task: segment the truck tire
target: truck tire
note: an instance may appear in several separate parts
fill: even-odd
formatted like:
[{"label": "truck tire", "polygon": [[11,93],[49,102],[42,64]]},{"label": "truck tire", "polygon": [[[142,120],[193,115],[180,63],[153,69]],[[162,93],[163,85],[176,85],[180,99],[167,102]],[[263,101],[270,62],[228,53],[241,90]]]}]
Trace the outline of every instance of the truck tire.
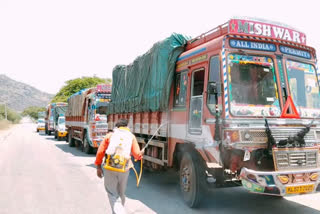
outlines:
[{"label": "truck tire", "polygon": [[200,166],[197,156],[192,152],[184,152],[182,159],[180,163],[180,187],[184,201],[190,208],[194,208],[199,206],[200,203],[203,196],[204,191],[203,184],[205,172],[204,173],[203,167]]},{"label": "truck tire", "polygon": [[89,143],[87,138],[87,134],[85,132],[83,140],[83,153],[84,151],[87,155],[88,154],[92,153],[92,148]]},{"label": "truck tire", "polygon": [[71,134],[68,134],[68,139],[69,147],[74,147],[75,145],[75,141],[72,137]]}]

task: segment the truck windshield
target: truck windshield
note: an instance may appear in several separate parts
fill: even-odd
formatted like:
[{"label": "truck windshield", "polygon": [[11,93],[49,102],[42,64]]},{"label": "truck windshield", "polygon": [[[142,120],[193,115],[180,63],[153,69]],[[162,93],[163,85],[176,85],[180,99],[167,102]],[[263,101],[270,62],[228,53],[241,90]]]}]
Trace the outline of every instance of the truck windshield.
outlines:
[{"label": "truck windshield", "polygon": [[274,66],[272,58],[261,56],[255,56],[235,54],[229,54],[228,59],[229,89],[230,109],[232,115],[239,116],[280,116],[280,111],[278,95],[274,71]]},{"label": "truck windshield", "polygon": [[38,123],[45,123],[44,119],[38,119]]},{"label": "truck windshield", "polygon": [[106,114],[107,110],[107,105],[108,107],[109,102],[97,102],[96,105],[96,113],[99,114]]},{"label": "truck windshield", "polygon": [[319,87],[315,70],[313,65],[295,61],[287,60],[286,63],[287,72],[290,90],[294,103],[298,110],[301,117],[320,117],[320,106]]},{"label": "truck windshield", "polygon": [[58,123],[61,124],[65,124],[65,118],[59,118],[59,119]]}]

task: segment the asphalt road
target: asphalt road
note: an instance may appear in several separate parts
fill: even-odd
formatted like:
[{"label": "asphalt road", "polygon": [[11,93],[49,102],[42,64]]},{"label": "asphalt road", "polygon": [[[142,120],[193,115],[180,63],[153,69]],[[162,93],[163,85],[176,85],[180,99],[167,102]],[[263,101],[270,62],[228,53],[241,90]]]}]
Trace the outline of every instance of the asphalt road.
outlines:
[{"label": "asphalt road", "polygon": [[[35,132],[36,128],[35,124],[26,122],[16,126],[9,130],[0,132],[0,214],[41,214],[94,214],[111,213],[102,179],[96,178],[94,163],[95,155],[86,155],[77,148],[70,148],[66,142],[54,140],[53,136],[40,135]],[[212,190],[206,196],[200,209],[190,209],[185,206],[180,196],[177,173],[170,171],[168,172],[144,172],[139,189],[136,186],[136,181],[132,171],[130,175],[127,192],[128,199],[125,207],[128,213],[137,213],[184,214],[199,213],[204,214],[221,213],[225,214],[232,213],[242,214],[257,213],[262,214],[291,213],[320,213],[320,194],[282,198],[250,194],[240,187]]]}]

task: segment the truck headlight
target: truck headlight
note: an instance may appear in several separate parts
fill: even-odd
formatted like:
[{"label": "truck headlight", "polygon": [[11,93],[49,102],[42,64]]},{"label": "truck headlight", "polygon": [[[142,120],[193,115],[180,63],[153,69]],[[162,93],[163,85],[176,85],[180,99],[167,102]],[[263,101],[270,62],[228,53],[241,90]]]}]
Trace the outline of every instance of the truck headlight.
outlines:
[{"label": "truck headlight", "polygon": [[239,131],[237,130],[225,130],[224,133],[224,137],[225,139],[230,141],[231,143],[240,141]]}]

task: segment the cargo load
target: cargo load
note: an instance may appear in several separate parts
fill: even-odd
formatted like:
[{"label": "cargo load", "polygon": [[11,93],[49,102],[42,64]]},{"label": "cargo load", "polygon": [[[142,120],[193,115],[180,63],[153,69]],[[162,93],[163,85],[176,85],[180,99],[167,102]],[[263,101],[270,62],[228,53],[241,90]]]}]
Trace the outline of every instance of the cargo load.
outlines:
[{"label": "cargo load", "polygon": [[132,64],[128,65],[117,65],[113,70],[113,74],[112,78],[113,82],[112,91],[112,103],[108,109],[108,113],[134,112],[149,111],[162,111],[167,109],[168,105],[170,89],[173,79],[176,61],[178,57],[183,51],[188,38],[180,34],[172,34],[171,36],[164,40],[153,45],[153,47],[145,54],[136,58]]},{"label": "cargo load", "polygon": [[44,119],[46,115],[46,112],[44,111],[40,111],[42,112],[38,112],[38,119],[43,118]]}]

